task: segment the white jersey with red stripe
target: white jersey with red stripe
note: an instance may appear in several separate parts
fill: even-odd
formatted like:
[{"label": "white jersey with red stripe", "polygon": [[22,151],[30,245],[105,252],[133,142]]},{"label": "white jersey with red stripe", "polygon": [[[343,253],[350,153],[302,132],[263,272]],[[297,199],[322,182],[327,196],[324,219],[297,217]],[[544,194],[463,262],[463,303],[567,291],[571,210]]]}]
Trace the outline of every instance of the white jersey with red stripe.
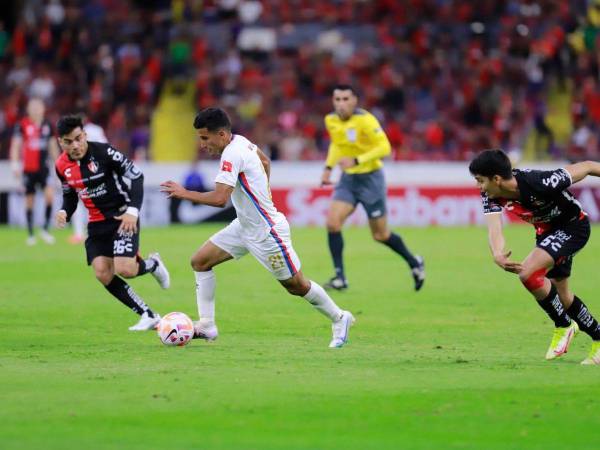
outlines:
[{"label": "white jersey with red stripe", "polygon": [[258,147],[243,136],[233,134],[231,140],[222,153],[220,163],[220,169],[215,181],[234,187],[231,199],[244,233],[248,238],[258,241],[265,239],[275,225],[286,221],[285,216],[276,209],[273,203],[268,178],[257,152]]}]

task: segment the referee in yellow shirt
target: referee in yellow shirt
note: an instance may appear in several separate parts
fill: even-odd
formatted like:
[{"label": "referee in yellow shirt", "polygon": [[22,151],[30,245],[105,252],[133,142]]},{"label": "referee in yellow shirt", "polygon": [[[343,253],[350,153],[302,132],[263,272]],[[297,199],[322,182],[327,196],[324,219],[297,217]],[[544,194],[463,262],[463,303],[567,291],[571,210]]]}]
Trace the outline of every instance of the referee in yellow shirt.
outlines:
[{"label": "referee in yellow shirt", "polygon": [[336,274],[323,286],[330,289],[343,290],[349,286],[344,272],[343,255],[343,239],[341,231],[346,220],[354,211],[358,203],[362,204],[368,216],[370,229],[373,239],[386,245],[403,257],[410,267],[414,282],[414,286],[417,291],[422,287],[425,279],[424,262],[422,257],[413,255],[406,247],[401,237],[388,228],[386,213],[386,188],[381,158],[390,154],[391,146],[387,137],[376,118],[366,110],[357,109],[357,95],[351,85],[336,85],[333,90],[332,100],[335,111],[325,116],[325,124],[331,140],[325,167],[321,181],[321,185],[331,185],[331,170],[336,164],[343,170],[342,175],[334,190],[327,218],[328,242]]}]

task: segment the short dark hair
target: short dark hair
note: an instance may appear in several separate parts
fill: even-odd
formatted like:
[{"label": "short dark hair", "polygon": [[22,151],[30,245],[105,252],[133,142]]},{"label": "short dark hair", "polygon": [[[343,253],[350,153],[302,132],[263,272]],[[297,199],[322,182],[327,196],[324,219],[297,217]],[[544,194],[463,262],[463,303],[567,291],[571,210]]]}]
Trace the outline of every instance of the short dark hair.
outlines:
[{"label": "short dark hair", "polygon": [[211,132],[217,131],[221,129],[225,129],[231,132],[231,122],[227,114],[223,109],[210,107],[200,111],[196,116],[193,125],[195,129],[205,128]]},{"label": "short dark hair", "polygon": [[478,175],[490,178],[496,175],[498,175],[504,179],[512,179],[512,166],[509,158],[501,149],[489,149],[481,152],[472,160],[469,166],[469,170],[472,175]]},{"label": "short dark hair", "polygon": [[358,95],[355,89],[351,85],[347,84],[335,84],[331,91],[332,93],[336,90],[347,90],[351,91],[353,95],[358,96]]},{"label": "short dark hair", "polygon": [[83,128],[83,120],[81,116],[76,114],[70,114],[61,117],[57,123],[57,128],[58,136],[63,136],[68,134],[72,131],[78,127]]}]

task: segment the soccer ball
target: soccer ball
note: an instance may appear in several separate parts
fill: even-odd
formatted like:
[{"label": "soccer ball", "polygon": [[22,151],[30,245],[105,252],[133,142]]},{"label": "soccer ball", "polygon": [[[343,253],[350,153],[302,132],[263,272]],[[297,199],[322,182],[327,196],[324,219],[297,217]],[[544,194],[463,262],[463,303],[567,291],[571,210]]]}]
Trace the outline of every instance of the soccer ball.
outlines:
[{"label": "soccer ball", "polygon": [[158,335],[162,343],[171,346],[183,346],[190,342],[194,334],[194,329],[192,320],[184,313],[180,312],[172,312],[161,318],[157,328]]}]

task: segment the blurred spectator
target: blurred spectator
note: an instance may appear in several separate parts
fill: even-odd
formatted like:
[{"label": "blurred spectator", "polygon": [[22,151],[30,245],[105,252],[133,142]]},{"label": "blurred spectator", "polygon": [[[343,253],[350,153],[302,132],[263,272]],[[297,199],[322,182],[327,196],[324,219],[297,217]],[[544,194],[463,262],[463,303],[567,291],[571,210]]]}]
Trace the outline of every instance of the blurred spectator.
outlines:
[{"label": "blurred spectator", "polygon": [[[460,0],[283,1],[275,0],[181,0],[146,2],[130,0],[23,0],[13,22],[0,23],[0,98],[3,120],[0,124],[0,139],[9,134],[16,113],[23,110],[27,94],[45,98],[51,118],[72,109],[83,100],[88,113],[100,114],[111,141],[127,154],[142,158],[148,148],[151,112],[167,77],[177,77],[176,90],[191,80],[196,88],[196,108],[218,105],[228,109],[241,132],[264,139],[256,142],[282,159],[324,158],[328,140],[320,118],[330,110],[329,88],[336,83],[351,83],[361,93],[361,105],[377,114],[393,143],[396,159],[467,159],[483,146],[499,146],[522,153],[528,134],[534,133],[536,154],[540,159],[570,151],[572,138],[561,151],[555,130],[550,127],[546,109],[554,89],[573,90],[573,103],[582,108],[573,131],[588,129],[594,136],[589,145],[597,145],[600,128],[600,51],[600,0],[553,2],[541,0],[489,0],[474,3]],[[260,122],[268,122],[273,131],[262,132]],[[6,156],[5,141],[1,141],[0,156]]]}]

